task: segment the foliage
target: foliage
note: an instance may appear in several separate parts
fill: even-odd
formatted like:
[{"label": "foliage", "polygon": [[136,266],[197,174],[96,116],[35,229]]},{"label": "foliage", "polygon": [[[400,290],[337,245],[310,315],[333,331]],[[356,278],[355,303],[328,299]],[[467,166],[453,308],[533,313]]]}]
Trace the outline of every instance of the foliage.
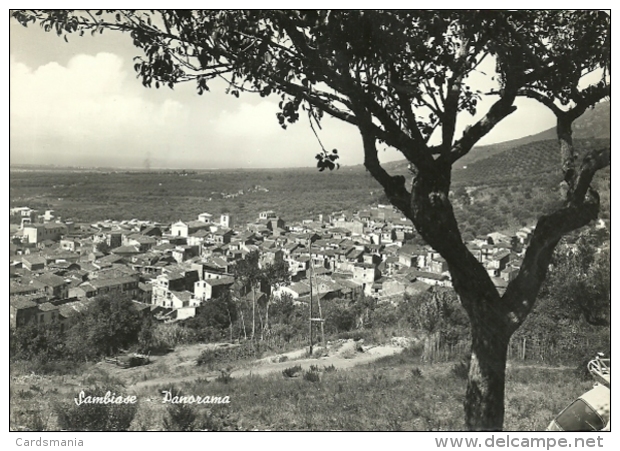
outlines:
[{"label": "foliage", "polygon": [[120,297],[101,296],[81,314],[71,328],[67,331],[66,342],[68,351],[77,359],[91,359],[103,356],[113,355],[122,349],[126,349],[138,341],[138,336],[141,326],[141,321],[138,313],[134,308],[131,300]]},{"label": "foliage", "polygon": [[310,370],[304,372],[303,375],[303,380],[316,383],[316,382],[320,382],[320,374],[318,371],[310,369]]},{"label": "foliage", "polygon": [[352,307],[351,301],[343,299],[334,299],[324,303],[323,311],[325,322],[325,332],[329,334],[350,331],[356,328],[357,321],[357,317],[356,313]]},{"label": "foliage", "polygon": [[[137,410],[138,404],[102,404],[86,403],[78,406],[72,401],[55,404],[55,412],[58,418],[58,424],[62,430],[77,431],[124,431],[128,430]],[[113,394],[118,392],[117,387],[103,386],[96,386],[91,388],[84,390],[86,396],[103,397],[109,391]]]},{"label": "foliage", "polygon": [[573,320],[583,317],[586,321],[595,325],[604,325],[609,323],[611,304],[611,285],[610,252],[609,247],[599,253],[596,247],[587,243],[587,237],[583,234],[573,247],[559,248],[555,255],[555,261],[546,285],[541,293],[545,299],[544,306],[549,316],[554,315],[558,320],[563,317]]},{"label": "foliage", "polygon": [[282,373],[285,377],[291,378],[292,377],[296,377],[302,371],[302,367],[299,365],[295,365],[297,366],[290,367],[283,370]]},{"label": "foliage", "polygon": [[[180,431],[185,432],[194,430],[198,417],[195,407],[190,404],[180,403],[170,403],[166,409],[166,415],[163,420],[163,427],[165,431]],[[173,387],[170,390],[172,396],[183,396],[181,391]]]},{"label": "foliage", "polygon": [[157,324],[150,315],[145,317],[142,321],[140,330],[138,334],[137,352],[143,354],[163,354],[168,352],[172,347],[158,336]]},{"label": "foliage", "polygon": [[467,316],[454,291],[449,289],[435,288],[433,290],[413,297],[408,297],[402,305],[406,320],[417,329],[425,332],[430,335],[439,333],[443,343],[454,345],[468,338],[469,322]]},{"label": "foliage", "polygon": [[262,278],[270,288],[276,289],[281,286],[289,284],[291,276],[289,272],[288,264],[283,260],[281,260],[274,263],[269,263],[262,268]]},{"label": "foliage", "polygon": [[10,329],[9,334],[9,348],[11,361],[18,360],[27,360],[36,361],[40,364],[45,364],[51,361],[64,358],[64,338],[61,332],[59,324],[53,323],[51,324],[31,324],[15,329]]},{"label": "foliage", "polygon": [[228,291],[220,296],[203,303],[198,309],[195,316],[184,321],[183,325],[195,331],[197,339],[207,341],[217,341],[226,338],[229,329],[237,319],[237,309]]}]

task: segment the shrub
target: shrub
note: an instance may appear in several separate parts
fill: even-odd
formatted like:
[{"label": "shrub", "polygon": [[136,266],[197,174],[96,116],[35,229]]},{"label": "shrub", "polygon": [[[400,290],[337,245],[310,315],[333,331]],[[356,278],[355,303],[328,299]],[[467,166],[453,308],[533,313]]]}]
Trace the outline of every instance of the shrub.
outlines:
[{"label": "shrub", "polygon": [[295,365],[297,366],[290,367],[283,370],[282,373],[284,376],[290,378],[298,376],[301,371],[302,371],[302,367],[299,365]]},{"label": "shrub", "polygon": [[320,373],[317,371],[310,370],[304,372],[303,377],[304,380],[310,382],[319,382],[320,380]]},{"label": "shrub", "polygon": [[217,359],[217,351],[213,349],[207,349],[202,351],[196,360],[196,366],[207,366],[211,365],[215,363]]},{"label": "shrub", "polygon": [[[68,402],[55,404],[54,409],[57,416],[60,429],[71,431],[124,431],[128,430],[137,410],[138,404],[82,404],[78,406],[72,400]],[[116,388],[110,387],[96,386],[96,387],[84,390],[85,396],[92,396],[103,397],[109,390],[112,394],[117,393]]]},{"label": "shrub", "polygon": [[423,377],[422,372],[418,367],[417,367],[410,369],[410,374],[413,379],[418,379]]},{"label": "shrub", "polygon": [[[188,404],[169,404],[166,409],[166,415],[163,420],[163,427],[165,431],[178,431],[185,432],[194,430],[198,416],[194,407]],[[180,395],[179,391],[176,395]]]},{"label": "shrub", "polygon": [[327,373],[332,372],[336,372],[337,370],[336,368],[333,364],[329,366],[324,366],[323,371]]}]

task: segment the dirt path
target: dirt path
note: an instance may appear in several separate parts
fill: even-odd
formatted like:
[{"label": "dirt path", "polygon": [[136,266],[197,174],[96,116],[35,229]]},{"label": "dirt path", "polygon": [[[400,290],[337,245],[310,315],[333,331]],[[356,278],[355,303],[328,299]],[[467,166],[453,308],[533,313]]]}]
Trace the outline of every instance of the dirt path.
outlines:
[{"label": "dirt path", "polygon": [[[298,350],[276,356],[260,359],[245,367],[233,369],[230,374],[233,378],[252,376],[264,376],[275,373],[280,373],[287,368],[299,365],[303,370],[307,370],[313,365],[320,367],[333,366],[338,369],[347,369],[356,366],[370,363],[382,357],[399,353],[404,349],[396,345],[390,345],[372,346],[359,348],[354,342],[347,342],[334,351],[328,351],[329,355],[325,357],[315,358],[304,358],[307,349]],[[149,387],[170,385],[185,382],[190,382],[197,379],[203,379],[212,380],[219,376],[220,372],[200,372],[184,376],[178,376],[166,375],[130,384],[127,388],[140,389]],[[194,361],[190,360],[185,362],[180,362],[178,366],[194,365]],[[188,355],[194,355],[188,351]]]}]

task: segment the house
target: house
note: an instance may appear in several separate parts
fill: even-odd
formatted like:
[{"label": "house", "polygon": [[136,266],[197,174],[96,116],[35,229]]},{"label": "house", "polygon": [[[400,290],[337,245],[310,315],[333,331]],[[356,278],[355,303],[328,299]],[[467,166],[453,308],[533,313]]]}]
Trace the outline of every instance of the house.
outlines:
[{"label": "house", "polygon": [[380,277],[380,272],[377,267],[373,264],[367,263],[355,263],[353,266],[353,280],[363,283],[363,290],[366,295],[371,295],[372,291],[372,286],[375,281]]},{"label": "house", "polygon": [[211,234],[210,232],[204,229],[202,229],[190,235],[187,239],[187,245],[194,246],[202,246],[202,245],[205,241]]},{"label": "house", "polygon": [[170,307],[169,303],[171,291],[188,291],[193,290],[194,283],[199,280],[198,271],[194,270],[171,270],[158,275],[153,284],[153,304],[165,307]]},{"label": "house", "polygon": [[194,297],[202,301],[206,301],[210,299],[217,298],[225,294],[235,282],[234,278],[230,277],[223,277],[219,278],[210,278],[194,282]]},{"label": "house", "polygon": [[149,226],[141,227],[141,229],[140,234],[151,237],[161,237],[162,235],[162,231],[160,227],[156,226],[152,225],[154,226]]},{"label": "house", "polygon": [[68,297],[69,284],[65,280],[63,277],[58,276],[51,273],[45,273],[36,278],[37,281],[44,286],[45,293],[49,298],[64,299]]},{"label": "house", "polygon": [[211,223],[212,221],[212,217],[214,217],[210,214],[205,212],[198,215],[198,220],[205,223]]},{"label": "house", "polygon": [[421,271],[414,271],[413,274],[416,280],[423,282],[429,285],[436,285],[448,287],[452,287],[452,283],[450,279],[447,275]]},{"label": "house", "polygon": [[60,240],[60,248],[63,250],[72,252],[76,252],[80,247],[80,241],[77,240],[73,238],[65,238]]},{"label": "house", "polygon": [[30,244],[39,244],[47,240],[55,241],[59,241],[63,235],[67,233],[67,227],[65,224],[56,222],[43,224],[29,224],[24,226],[23,231],[23,235],[26,241]]},{"label": "house", "polygon": [[24,326],[32,322],[37,322],[37,315],[39,311],[37,303],[19,296],[14,297],[10,297],[9,301],[10,321],[10,327],[14,329],[20,327]]},{"label": "house", "polygon": [[273,265],[275,263],[284,261],[284,252],[279,249],[267,250],[269,251],[264,252],[260,255],[259,264],[262,268],[269,264]]},{"label": "house", "polygon": [[278,217],[272,217],[274,218],[269,218],[267,224],[266,224],[269,230],[274,231],[277,229],[285,229],[285,224],[284,220]]},{"label": "house", "polygon": [[214,232],[213,232],[211,237],[213,241],[217,244],[229,244],[234,233],[231,229],[219,229]]},{"label": "house", "polygon": [[121,246],[116,248],[111,251],[114,255],[129,259],[131,257],[138,254],[142,253],[138,247],[139,246],[133,245],[127,245],[125,246]]},{"label": "house", "polygon": [[515,279],[519,272],[519,268],[510,267],[506,267],[506,268],[500,271],[500,278],[507,282],[510,282]]},{"label": "house", "polygon": [[233,220],[230,214],[226,213],[225,213],[220,216],[220,226],[224,228],[228,228],[229,229],[233,227]]},{"label": "house", "polygon": [[510,251],[505,250],[498,252],[494,255],[487,261],[484,264],[487,271],[491,277],[499,277],[502,270],[504,270],[509,262],[511,254]]},{"label": "house", "polygon": [[46,259],[38,255],[29,254],[31,255],[26,255],[22,256],[22,261],[23,267],[31,271],[39,271],[44,269],[47,263]]},{"label": "house", "polygon": [[42,297],[46,298],[45,288],[44,284],[37,281],[36,278],[22,277],[24,278],[18,278],[15,280],[9,280],[9,295],[38,295]]},{"label": "house", "polygon": [[61,318],[59,312],[59,307],[49,302],[38,305],[38,324],[50,324],[61,321]]},{"label": "house", "polygon": [[166,298],[163,302],[162,307],[176,309],[180,309],[184,307],[190,307],[193,297],[192,293],[188,291],[178,291],[170,290],[167,294]]},{"label": "house", "polygon": [[297,299],[301,297],[308,296],[310,293],[310,286],[307,282],[303,281],[294,283],[288,286],[281,286],[273,292],[274,297],[280,297],[284,295],[290,295],[293,299]]},{"label": "house", "polygon": [[138,285],[138,293],[136,297],[137,301],[147,304],[151,304],[152,302],[153,285],[149,283],[145,283],[139,282]]},{"label": "house", "polygon": [[186,223],[182,221],[172,224],[171,229],[171,235],[178,237],[182,237],[187,238],[192,234],[202,229],[209,229],[209,223],[200,220],[198,221],[191,221]]},{"label": "house", "polygon": [[121,246],[122,244],[123,231],[117,230],[110,232],[106,234],[105,241],[109,248],[117,248]]},{"label": "house", "polygon": [[340,278],[337,283],[341,286],[341,296],[346,299],[357,299],[363,293],[364,289],[364,285],[360,282],[352,279]]},{"label": "house", "polygon": [[140,234],[132,234],[124,237],[124,245],[134,246],[138,248],[139,252],[146,252],[152,248],[157,245],[157,241],[154,237],[147,236]]},{"label": "house", "polygon": [[259,213],[259,220],[267,220],[272,218],[276,218],[277,216],[273,210],[268,210]]},{"label": "house", "polygon": [[444,258],[440,257],[436,257],[428,261],[428,271],[437,274],[441,274],[449,269],[446,261]]},{"label": "house", "polygon": [[124,293],[136,299],[139,295],[138,280],[132,276],[126,276],[124,277],[106,279],[97,279],[91,280],[82,284],[77,287],[84,290],[86,294],[86,297],[94,297],[102,295]]},{"label": "house", "polygon": [[94,298],[85,298],[61,304],[58,306],[58,310],[61,323],[61,330],[65,329],[64,328],[64,323],[73,319],[76,315],[85,311],[96,301]]},{"label": "house", "polygon": [[198,256],[199,252],[199,247],[197,246],[181,245],[183,246],[177,246],[172,252],[172,256],[179,264],[194,257]]},{"label": "house", "polygon": [[430,291],[433,285],[423,282],[419,280],[415,280],[408,284],[405,288],[405,293],[411,295],[415,295]]}]

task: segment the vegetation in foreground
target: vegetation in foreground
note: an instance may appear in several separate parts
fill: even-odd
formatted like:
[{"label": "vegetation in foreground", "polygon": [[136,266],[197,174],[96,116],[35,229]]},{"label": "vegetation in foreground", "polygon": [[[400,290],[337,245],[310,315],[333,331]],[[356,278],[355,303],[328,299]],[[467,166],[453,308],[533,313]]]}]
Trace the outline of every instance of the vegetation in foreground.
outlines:
[{"label": "vegetation in foreground", "polygon": [[[139,401],[135,408],[96,406],[88,416],[73,415],[72,401],[51,388],[52,380],[35,380],[28,388],[11,391],[12,399],[20,399],[19,407],[11,411],[11,426],[29,430],[102,430],[123,424],[130,430],[373,430],[452,431],[465,429],[462,407],[466,380],[458,369],[460,361],[429,363],[422,362],[420,348],[408,348],[401,354],[384,358],[372,364],[349,370],[335,370],[318,365],[300,377],[290,377],[277,373],[267,376],[209,381],[202,379],[173,386],[157,386],[130,391],[138,396]],[[573,399],[588,389],[592,383],[579,377],[572,367],[532,366],[528,363],[513,362],[509,365],[506,395],[506,431],[542,431],[554,416]],[[161,390],[202,396],[229,397],[231,403],[193,405],[187,404],[163,404]],[[107,382],[107,389],[123,390],[122,384],[101,372],[91,383],[93,388]]]}]

